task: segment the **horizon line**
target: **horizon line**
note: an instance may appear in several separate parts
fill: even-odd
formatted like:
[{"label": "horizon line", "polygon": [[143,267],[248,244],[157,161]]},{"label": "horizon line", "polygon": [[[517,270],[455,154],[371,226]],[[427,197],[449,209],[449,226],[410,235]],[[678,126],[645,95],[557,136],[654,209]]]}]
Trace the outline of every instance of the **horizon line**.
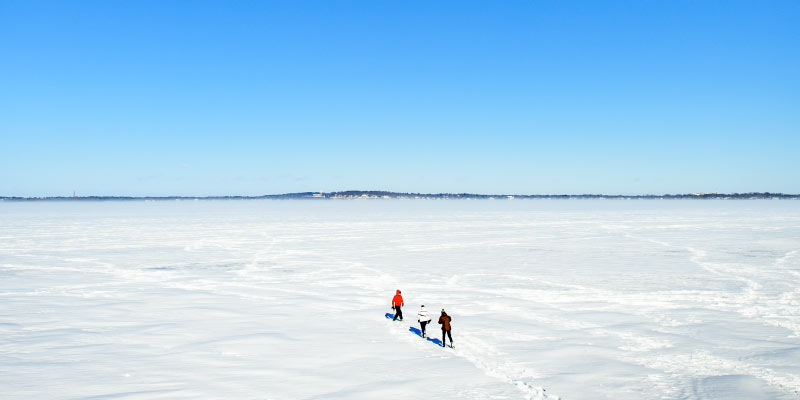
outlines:
[{"label": "horizon line", "polygon": [[468,198],[484,199],[509,198],[533,199],[538,198],[756,198],[800,198],[800,194],[793,194],[778,192],[741,192],[729,193],[709,192],[650,194],[607,194],[603,193],[561,194],[491,194],[460,192],[421,193],[417,192],[399,192],[379,190],[346,190],[329,192],[319,191],[290,192],[275,194],[251,195],[208,195],[204,196],[182,195],[162,195],[158,196],[144,195],[89,195],[79,196],[75,194],[71,196],[0,196],[0,200],[104,200],[128,200],[205,199],[276,199],[285,198],[334,199],[363,198],[402,198],[406,197],[451,199]]}]

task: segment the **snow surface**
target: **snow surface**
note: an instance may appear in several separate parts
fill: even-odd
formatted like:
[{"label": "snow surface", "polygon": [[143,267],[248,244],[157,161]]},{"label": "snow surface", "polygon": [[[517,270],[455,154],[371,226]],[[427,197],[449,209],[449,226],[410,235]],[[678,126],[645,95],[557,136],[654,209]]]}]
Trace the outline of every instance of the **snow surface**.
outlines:
[{"label": "snow surface", "polygon": [[[800,201],[580,201],[425,201],[381,200],[377,201],[173,201],[0,203],[0,389],[5,399],[142,398],[374,399],[378,398],[569,399],[797,399],[800,388]],[[418,305],[423,303],[435,314],[444,307],[452,317],[456,349],[440,349],[409,332]],[[396,288],[404,291],[406,322],[393,322],[384,317]],[[435,321],[429,332],[441,334]]]}]

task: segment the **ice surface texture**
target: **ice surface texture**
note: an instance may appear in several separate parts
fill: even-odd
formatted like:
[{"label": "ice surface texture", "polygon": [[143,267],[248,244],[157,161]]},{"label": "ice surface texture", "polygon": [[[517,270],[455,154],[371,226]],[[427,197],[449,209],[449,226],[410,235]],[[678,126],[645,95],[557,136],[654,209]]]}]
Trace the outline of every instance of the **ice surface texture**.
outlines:
[{"label": "ice surface texture", "polygon": [[[0,203],[0,386],[6,399],[135,398],[232,398],[285,399],[320,398],[397,398],[730,399],[797,399],[800,384],[800,202],[786,201],[217,201]],[[410,332],[418,305],[425,304],[435,317],[442,307],[452,316],[456,349],[440,349]],[[402,289],[408,318],[403,323],[383,319],[396,289]],[[441,333],[435,319],[428,329],[434,338]]]}]

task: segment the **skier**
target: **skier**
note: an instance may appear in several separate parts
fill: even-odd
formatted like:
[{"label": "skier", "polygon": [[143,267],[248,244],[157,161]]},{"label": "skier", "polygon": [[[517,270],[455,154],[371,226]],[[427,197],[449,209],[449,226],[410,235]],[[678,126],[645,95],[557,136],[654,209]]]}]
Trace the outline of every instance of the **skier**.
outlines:
[{"label": "skier", "polygon": [[445,347],[446,337],[450,337],[451,346],[449,347],[454,348],[451,333],[451,327],[450,323],[452,318],[446,313],[444,309],[442,309],[441,314],[439,318],[438,323],[442,325],[441,327],[443,334],[442,347]]},{"label": "skier", "polygon": [[399,318],[401,322],[403,319],[401,308],[404,304],[403,299],[401,295],[401,291],[398,289],[395,296],[393,298],[392,303],[392,307],[395,311],[395,315],[393,321],[397,320]]},{"label": "skier", "polygon": [[[424,305],[421,305],[418,314],[418,322],[420,323],[422,336],[424,338],[426,338],[426,325],[432,321],[429,315],[427,310]],[[452,345],[452,339],[451,342]]]}]

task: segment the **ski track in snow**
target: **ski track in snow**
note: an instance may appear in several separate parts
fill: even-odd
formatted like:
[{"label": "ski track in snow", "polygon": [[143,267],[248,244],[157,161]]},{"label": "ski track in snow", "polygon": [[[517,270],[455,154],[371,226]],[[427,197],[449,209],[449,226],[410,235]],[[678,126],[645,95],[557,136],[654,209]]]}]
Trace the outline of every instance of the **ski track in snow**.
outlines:
[{"label": "ski track in snow", "polygon": [[524,377],[527,373],[527,371],[515,368],[506,362],[498,362],[493,360],[502,360],[505,355],[495,350],[487,343],[476,338],[469,334],[465,334],[463,338],[460,336],[458,344],[453,350],[457,355],[465,358],[488,375],[513,385],[522,392],[525,399],[530,400],[539,400],[546,399],[557,400],[561,398],[556,395],[549,395],[545,393],[546,389],[537,386],[532,382]]},{"label": "ski track in snow", "polygon": [[[445,348],[434,348],[434,351],[448,352],[443,356],[451,355],[465,359],[487,375],[498,380],[512,385],[522,393],[522,398],[528,400],[560,400],[558,396],[546,394],[546,389],[536,386],[528,379],[523,377],[529,374],[523,369],[515,368],[507,362],[500,361],[506,355],[500,352],[489,343],[481,340],[468,333],[458,337],[458,344],[453,348],[449,347]],[[393,335],[406,341],[410,339],[415,342],[419,342],[424,345],[419,347],[421,351],[429,351],[434,345],[416,335],[409,332],[407,324],[401,323],[399,330],[395,325],[399,322],[386,319],[390,322],[390,329]],[[429,325],[428,333],[438,333],[442,331]]]},{"label": "ski track in snow", "polygon": [[[708,272],[724,278],[743,283],[740,295],[720,297],[715,295],[702,297],[698,300],[706,307],[727,311],[733,311],[762,323],[785,328],[793,332],[793,337],[800,335],[800,287],[776,296],[760,292],[762,285],[742,274],[754,271],[741,265],[730,265],[705,261],[709,256],[708,251],[690,247],[682,248],[691,254],[690,260]],[[643,365],[669,373],[705,376],[734,375],[749,375],[757,377],[778,388],[787,388],[797,394],[800,390],[800,376],[776,372],[769,368],[753,366],[741,360],[731,360],[715,356],[706,351],[698,351],[691,354],[664,355],[652,360],[637,360]],[[776,266],[782,267],[797,254],[799,250],[791,250],[775,261]],[[629,234],[625,234],[630,239],[648,241],[666,247],[679,247],[663,241],[651,239],[645,239]],[[758,310],[778,310],[765,315]],[[786,270],[789,274],[798,275],[796,270]]]}]

